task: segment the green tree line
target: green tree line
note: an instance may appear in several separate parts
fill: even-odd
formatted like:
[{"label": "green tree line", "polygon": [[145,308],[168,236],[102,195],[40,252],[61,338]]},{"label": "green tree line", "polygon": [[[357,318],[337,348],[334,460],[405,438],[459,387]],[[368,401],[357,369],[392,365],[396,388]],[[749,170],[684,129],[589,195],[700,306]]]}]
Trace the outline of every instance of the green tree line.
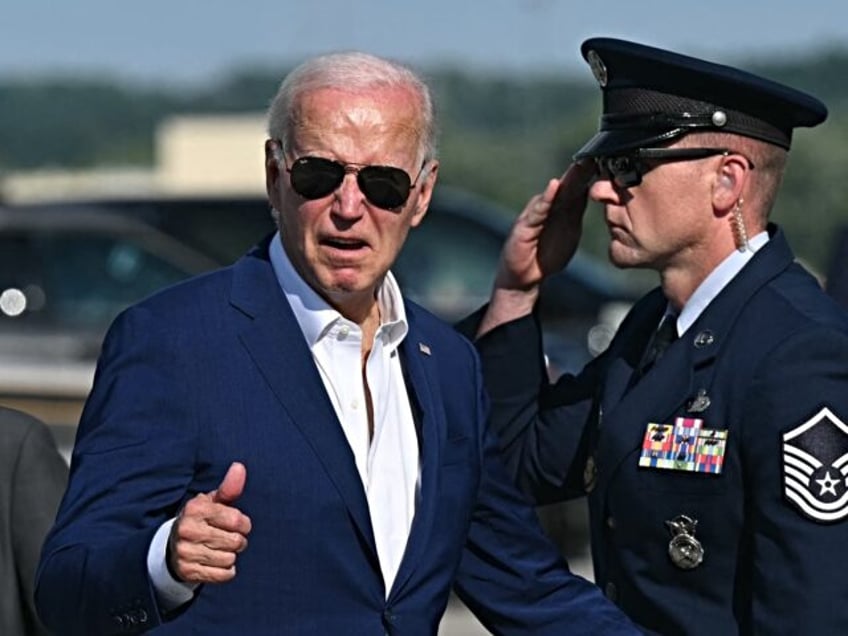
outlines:
[{"label": "green tree line", "polygon": [[[77,77],[0,78],[0,171],[54,167],[139,166],[152,165],[155,127],[171,115],[263,111],[287,69],[250,68],[236,71],[209,85],[189,87],[137,85],[111,78]],[[502,75],[473,73],[455,68],[423,69],[434,89],[440,119],[441,182],[465,188],[501,203],[507,209],[517,212],[530,195],[542,189],[548,178],[562,174],[572,155],[596,129],[600,108],[599,91],[588,70],[566,74]],[[848,50],[823,50],[802,59],[764,60],[738,60],[738,65],[813,93],[827,103],[831,114],[824,126],[796,132],[788,174],[773,217],[786,228],[799,256],[817,271],[824,271],[836,226],[848,222],[848,106]],[[589,209],[584,248],[603,257],[607,238],[597,210]]]}]

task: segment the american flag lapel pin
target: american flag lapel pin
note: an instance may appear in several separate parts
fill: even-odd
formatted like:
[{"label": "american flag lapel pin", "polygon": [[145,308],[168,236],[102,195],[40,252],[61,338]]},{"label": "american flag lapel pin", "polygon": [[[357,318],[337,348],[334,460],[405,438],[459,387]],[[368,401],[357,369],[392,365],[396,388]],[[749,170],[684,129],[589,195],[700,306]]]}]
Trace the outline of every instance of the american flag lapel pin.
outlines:
[{"label": "american flag lapel pin", "polygon": [[418,346],[420,352],[427,356],[431,355],[431,350],[429,346],[427,344],[419,342]]}]

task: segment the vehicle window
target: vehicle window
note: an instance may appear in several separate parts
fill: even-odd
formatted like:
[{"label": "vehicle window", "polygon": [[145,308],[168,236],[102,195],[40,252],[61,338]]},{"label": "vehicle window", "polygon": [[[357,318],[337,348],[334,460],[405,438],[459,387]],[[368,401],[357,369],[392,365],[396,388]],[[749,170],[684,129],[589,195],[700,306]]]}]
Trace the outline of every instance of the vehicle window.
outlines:
[{"label": "vehicle window", "polygon": [[10,325],[12,321],[18,320],[28,309],[38,305],[43,287],[42,274],[32,250],[27,236],[20,233],[5,233],[0,236],[0,328]]},{"label": "vehicle window", "polygon": [[478,224],[462,218],[434,213],[425,218],[422,224],[410,231],[407,241],[392,270],[408,297],[448,320],[455,320],[474,310],[487,300],[491,289],[502,243],[502,239]]},{"label": "vehicle window", "polygon": [[43,288],[43,309],[54,321],[67,326],[102,329],[126,306],[162,287],[184,279],[189,273],[174,266],[128,238],[91,234],[67,234],[51,233],[37,236],[32,241],[32,248],[39,256]]},{"label": "vehicle window", "polygon": [[186,201],[128,204],[120,207],[118,211],[144,221],[222,264],[230,264],[240,257],[275,228],[267,201],[257,199],[241,201]]}]

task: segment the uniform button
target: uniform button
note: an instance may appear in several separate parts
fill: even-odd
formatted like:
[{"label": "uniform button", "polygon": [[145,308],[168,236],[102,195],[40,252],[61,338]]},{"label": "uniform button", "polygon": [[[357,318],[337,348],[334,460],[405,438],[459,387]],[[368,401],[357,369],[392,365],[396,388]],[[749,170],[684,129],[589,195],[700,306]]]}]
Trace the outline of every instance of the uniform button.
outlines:
[{"label": "uniform button", "polygon": [[350,328],[346,325],[342,325],[339,329],[338,335],[338,339],[341,340],[347,337],[349,334]]},{"label": "uniform button", "polygon": [[615,529],[616,527],[616,521],[614,517],[612,516],[608,516],[606,520],[606,524],[609,529]]},{"label": "uniform button", "polygon": [[605,587],[605,594],[607,598],[614,602],[617,600],[617,588],[614,583],[608,582]]}]

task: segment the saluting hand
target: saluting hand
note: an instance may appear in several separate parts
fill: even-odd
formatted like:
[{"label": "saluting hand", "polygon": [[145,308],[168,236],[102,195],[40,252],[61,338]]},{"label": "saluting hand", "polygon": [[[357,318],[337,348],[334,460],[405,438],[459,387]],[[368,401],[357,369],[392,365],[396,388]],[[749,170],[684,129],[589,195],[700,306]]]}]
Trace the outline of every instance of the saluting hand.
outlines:
[{"label": "saluting hand", "polygon": [[591,161],[571,164],[561,179],[551,179],[543,192],[532,197],[516,220],[502,250],[489,309],[479,327],[478,336],[503,323],[529,313],[538,297],[539,287],[544,278],[561,270],[572,258],[577,248],[582,232],[582,223],[587,201],[588,187],[596,171]]},{"label": "saluting hand", "polygon": [[582,222],[587,200],[587,187],[594,174],[594,169],[591,164],[574,163],[570,166],[560,180],[551,179],[543,192],[532,197],[516,220],[502,251],[496,282],[496,286],[506,289],[527,290],[540,284],[544,278],[561,270],[573,257],[582,233]]},{"label": "saluting hand", "polygon": [[216,491],[196,495],[184,505],[171,529],[168,547],[168,567],[176,578],[185,582],[216,583],[230,581],[236,574],[236,558],[247,546],[247,536],[251,530],[251,520],[233,505],[243,493],[246,480],[246,467],[238,462],[233,462]]}]

